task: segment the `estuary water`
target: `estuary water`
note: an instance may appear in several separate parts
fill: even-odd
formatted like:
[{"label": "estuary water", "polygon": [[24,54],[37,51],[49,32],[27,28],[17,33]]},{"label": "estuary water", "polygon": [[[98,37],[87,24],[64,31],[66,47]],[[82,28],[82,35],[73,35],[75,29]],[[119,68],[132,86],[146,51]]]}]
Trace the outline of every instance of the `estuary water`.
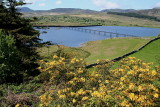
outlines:
[{"label": "estuary water", "polygon": [[[89,41],[101,40],[106,39],[112,37],[112,38],[117,37],[115,34],[109,34],[111,33],[104,34],[103,32],[99,33],[99,32],[88,31],[77,29],[76,28],[76,27],[72,28],[66,27],[51,27],[47,28],[40,28],[42,29],[34,28],[41,32],[40,37],[43,41],[51,41],[51,43],[68,46],[71,47],[78,47],[85,43]],[[78,27],[77,28],[90,29],[100,31],[116,33],[121,34],[117,36],[119,37],[123,37],[125,35],[120,35],[123,34],[137,36],[141,37],[148,36],[158,36],[156,35],[160,34],[160,28],[153,28],[137,27],[133,27],[115,26],[94,26],[92,27]],[[46,32],[48,33],[45,33]]]}]

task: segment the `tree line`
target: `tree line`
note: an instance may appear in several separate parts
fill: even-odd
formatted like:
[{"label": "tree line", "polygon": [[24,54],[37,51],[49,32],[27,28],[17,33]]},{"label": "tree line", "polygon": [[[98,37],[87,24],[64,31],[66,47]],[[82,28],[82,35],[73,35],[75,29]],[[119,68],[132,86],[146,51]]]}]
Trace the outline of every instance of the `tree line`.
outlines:
[{"label": "tree line", "polygon": [[152,20],[160,22],[160,19],[154,16],[145,15],[136,13],[127,13],[113,12],[108,12],[108,14],[120,15],[123,16],[134,17],[139,18]]}]

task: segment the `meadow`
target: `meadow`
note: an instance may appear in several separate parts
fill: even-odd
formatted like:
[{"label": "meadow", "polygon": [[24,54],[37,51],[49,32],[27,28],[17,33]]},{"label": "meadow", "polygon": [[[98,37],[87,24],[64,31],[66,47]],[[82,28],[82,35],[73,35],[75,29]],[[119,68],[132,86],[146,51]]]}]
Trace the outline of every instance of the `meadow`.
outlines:
[{"label": "meadow", "polygon": [[62,52],[71,57],[72,56],[74,56],[76,58],[82,58],[89,64],[96,62],[99,58],[99,60],[106,59],[112,59],[121,56],[134,50],[136,50],[148,42],[148,41],[152,39],[150,37],[148,38],[117,38],[102,40],[88,42],[84,44],[80,47],[76,48],[74,48],[63,46],[56,46],[44,47],[37,50],[39,51],[41,56],[47,57],[48,56],[52,56],[58,49],[62,50]]}]

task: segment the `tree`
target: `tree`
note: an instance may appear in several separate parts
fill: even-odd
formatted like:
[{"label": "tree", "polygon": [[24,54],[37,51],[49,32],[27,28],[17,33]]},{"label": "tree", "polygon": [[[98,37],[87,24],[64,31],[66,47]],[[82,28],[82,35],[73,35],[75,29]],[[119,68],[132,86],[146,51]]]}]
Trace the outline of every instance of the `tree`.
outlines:
[{"label": "tree", "polygon": [[26,74],[30,76],[34,76],[38,74],[39,73],[36,69],[36,68],[38,65],[36,62],[36,61],[38,58],[39,57],[35,49],[36,47],[40,45],[39,40],[40,42],[39,36],[39,32],[35,30],[31,24],[31,21],[33,20],[23,18],[21,13],[19,13],[16,7],[25,4],[22,0],[18,1],[19,0],[3,0],[2,5],[0,5],[0,25],[0,29],[3,29],[8,36],[9,34],[13,36],[15,40],[15,45],[18,50],[21,54],[21,62],[23,66],[21,66],[23,69],[22,73],[23,72],[25,71]]},{"label": "tree", "polygon": [[21,62],[21,55],[17,48],[16,48],[15,44],[15,40],[11,35],[7,35],[3,32],[2,31],[1,29],[0,32],[0,83],[13,82],[17,82],[22,81],[22,79],[24,72],[20,72],[23,71],[22,65],[24,64],[22,63]]}]

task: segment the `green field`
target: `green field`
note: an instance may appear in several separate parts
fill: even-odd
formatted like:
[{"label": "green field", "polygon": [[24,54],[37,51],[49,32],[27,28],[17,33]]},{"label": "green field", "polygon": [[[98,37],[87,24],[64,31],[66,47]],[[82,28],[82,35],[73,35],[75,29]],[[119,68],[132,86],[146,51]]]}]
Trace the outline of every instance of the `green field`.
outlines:
[{"label": "green field", "polygon": [[112,59],[123,55],[137,49],[143,45],[147,42],[149,41],[149,39],[133,38],[116,38],[114,39],[109,39],[97,41],[88,42],[85,46],[81,47],[81,49],[85,50],[91,53],[91,55],[85,59],[88,63],[92,63],[96,62],[97,59]]},{"label": "green field", "polygon": [[130,56],[133,56],[138,58],[147,62],[153,62],[156,64],[154,65],[160,64],[160,39],[158,40],[157,40],[148,45],[144,48],[138,52]]},{"label": "green field", "polygon": [[[74,48],[63,46],[56,46],[58,45],[53,46],[38,48],[38,51],[41,56],[50,58],[55,54],[60,47],[62,54],[62,56],[72,57],[81,58],[85,59],[85,60],[88,64],[93,63],[94,63],[98,60],[96,59],[112,59],[121,56],[134,50],[136,50],[145,44],[154,37],[149,37],[148,39],[144,38],[118,38],[102,40],[88,42],[84,44],[84,45],[78,48]],[[158,64],[160,60],[160,40],[157,40],[148,45],[143,49],[136,53],[130,56],[133,56],[148,62],[153,62],[156,64]]]},{"label": "green field", "polygon": [[[150,38],[146,39],[140,38],[113,38],[115,39],[110,39],[94,41],[89,42],[85,44],[81,47],[77,48],[73,48],[64,46],[59,46],[60,49],[61,47],[62,52],[62,56],[72,57],[81,58],[85,59],[86,62],[90,64],[91,63],[95,63],[97,59],[112,59],[116,57],[118,57],[130,52],[139,48],[150,40]],[[54,56],[52,55],[57,53],[55,52],[59,49],[58,48],[57,46],[51,46],[47,48],[45,47],[37,49],[41,56],[45,57],[50,56]]]}]

